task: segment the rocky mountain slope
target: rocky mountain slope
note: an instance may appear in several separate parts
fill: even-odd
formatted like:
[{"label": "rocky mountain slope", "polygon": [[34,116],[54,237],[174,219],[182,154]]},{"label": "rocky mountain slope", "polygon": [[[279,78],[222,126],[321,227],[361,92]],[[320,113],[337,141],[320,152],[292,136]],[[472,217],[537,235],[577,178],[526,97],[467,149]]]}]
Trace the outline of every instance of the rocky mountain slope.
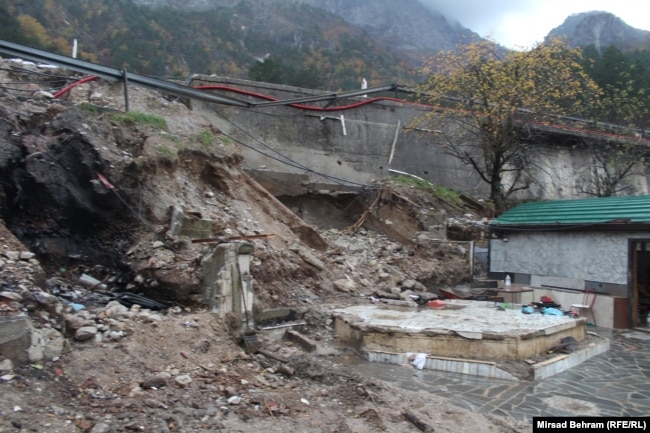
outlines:
[{"label": "rocky mountain slope", "polygon": [[341,1],[333,0],[301,0],[304,2],[324,9],[343,18],[348,22],[362,29],[375,40],[403,55],[414,65],[420,65],[423,57],[428,56],[442,50],[453,50],[456,46],[480,39],[477,34],[448,19],[444,16],[426,7],[416,0],[410,0],[400,1],[398,6],[394,1],[382,0],[371,2],[356,0]]},{"label": "rocky mountain slope", "polygon": [[[418,64],[422,55],[429,55],[441,50],[450,50],[460,43],[465,43],[474,38],[478,38],[477,34],[427,7],[417,0],[403,0],[398,3],[388,0],[378,0],[371,3],[358,0],[300,0],[297,2],[307,4],[342,18],[347,22],[363,30],[373,39],[403,55]],[[203,0],[192,0],[184,2],[173,0],[136,0],[137,4],[153,7],[182,7],[187,9],[204,10],[217,7],[235,7],[239,2],[232,0],[207,1]],[[278,0],[258,0],[247,4],[251,10],[273,4]]]},{"label": "rocky mountain slope", "polygon": [[[0,324],[15,326],[9,336],[26,335],[29,350],[22,359],[10,358],[4,333],[0,342],[0,431],[100,432],[143,431],[195,433],[221,431],[399,432],[422,431],[413,420],[422,420],[440,432],[524,432],[530,428],[512,420],[471,413],[437,397],[400,389],[348,372],[342,361],[355,353],[337,345],[330,312],[338,306],[368,301],[369,296],[386,296],[403,303],[430,294],[436,284],[452,285],[467,278],[467,253],[452,243],[425,244],[396,242],[379,231],[364,228],[363,221],[375,214],[370,202],[364,215],[345,215],[354,222],[349,230],[323,230],[300,219],[241,171],[237,147],[187,104],[136,87],[129,90],[130,115],[124,115],[124,89],[119,85],[98,81],[78,86],[55,100],[46,91],[78,79],[66,71],[40,69],[24,63],[0,62],[0,174],[0,270]],[[229,319],[210,312],[200,297],[202,258],[214,248],[174,234],[170,227],[170,208],[182,209],[187,216],[210,222],[210,230],[221,236],[273,234],[273,238],[253,240],[252,267],[256,313],[281,307],[299,313],[305,323],[302,333],[318,347],[311,353],[295,343],[260,333],[256,342],[265,352],[249,351]],[[369,200],[393,208],[391,220],[413,224],[430,209],[444,216],[446,204],[410,188],[385,185]]]},{"label": "rocky mountain slope", "polygon": [[642,48],[650,39],[650,31],[642,30],[631,27],[622,20],[611,13],[599,11],[591,11],[570,16],[559,26],[550,31],[546,38],[566,37],[569,45],[576,47],[585,47],[593,44],[599,51],[608,46],[614,46],[623,51]]}]

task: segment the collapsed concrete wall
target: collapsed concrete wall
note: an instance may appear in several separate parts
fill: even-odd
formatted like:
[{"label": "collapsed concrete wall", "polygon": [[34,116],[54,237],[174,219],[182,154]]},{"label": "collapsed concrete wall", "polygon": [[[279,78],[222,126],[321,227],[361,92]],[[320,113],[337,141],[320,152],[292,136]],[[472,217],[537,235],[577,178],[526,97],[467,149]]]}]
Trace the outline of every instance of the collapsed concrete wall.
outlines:
[{"label": "collapsed concrete wall", "polygon": [[224,316],[230,312],[249,320],[251,327],[253,300],[253,281],[250,272],[250,263],[253,246],[248,243],[227,243],[217,245],[213,250],[204,256],[201,262],[203,273],[203,295],[206,305],[219,315]]},{"label": "collapsed concrete wall", "polygon": [[[254,305],[253,278],[250,272],[251,255],[254,248],[252,244],[247,242],[228,242],[224,238],[222,243],[215,238],[215,242],[209,245],[208,249],[201,259],[202,280],[200,292],[198,296],[207,307],[222,317],[232,314],[242,319],[241,328],[254,326],[252,310]],[[209,238],[213,235],[212,228],[213,222],[196,214],[185,212],[180,207],[174,206],[171,210],[171,217],[169,231],[170,236],[184,236],[196,239]]]}]

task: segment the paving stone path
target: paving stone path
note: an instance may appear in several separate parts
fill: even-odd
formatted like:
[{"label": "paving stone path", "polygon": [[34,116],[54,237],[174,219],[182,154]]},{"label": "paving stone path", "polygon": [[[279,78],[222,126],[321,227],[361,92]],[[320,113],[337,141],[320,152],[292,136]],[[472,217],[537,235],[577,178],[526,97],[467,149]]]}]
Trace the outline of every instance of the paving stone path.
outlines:
[{"label": "paving stone path", "polygon": [[633,330],[613,330],[590,327],[590,331],[610,339],[610,350],[558,375],[537,382],[518,382],[481,378],[424,370],[416,370],[410,367],[376,363],[365,363],[356,367],[360,374],[376,377],[406,389],[422,389],[447,398],[456,405],[478,412],[511,417],[532,423],[532,416],[650,416],[650,333]]}]

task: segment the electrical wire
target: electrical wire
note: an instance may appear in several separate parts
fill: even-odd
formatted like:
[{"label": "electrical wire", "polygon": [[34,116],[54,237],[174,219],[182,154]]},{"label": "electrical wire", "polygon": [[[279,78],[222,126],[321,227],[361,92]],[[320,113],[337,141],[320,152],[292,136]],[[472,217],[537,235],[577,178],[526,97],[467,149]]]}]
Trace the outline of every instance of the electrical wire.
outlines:
[{"label": "electrical wire", "polygon": [[[284,164],[322,177],[340,184],[348,184],[367,188],[368,185],[355,182],[329,175],[312,169],[294,160],[272,148],[272,147],[255,137],[240,126],[223,116],[222,117],[228,122],[236,128],[266,148],[279,155],[281,159],[263,151],[234,137],[224,134],[227,137],[241,145],[264,156]],[[324,112],[328,112],[353,109],[368,104],[384,101],[398,102],[402,104],[412,104],[422,106],[424,105],[396,98],[382,97],[377,98],[369,98],[359,102],[342,106],[328,107],[323,107],[300,104],[287,104],[288,106],[302,110]],[[269,101],[279,101],[279,99],[256,92],[235,88],[230,86],[218,85],[209,85],[207,86],[194,86],[195,89],[202,90],[219,90],[233,92]],[[587,133],[607,137],[623,137],[615,134],[593,131],[541,122],[532,121],[533,124],[574,132]],[[96,76],[89,76],[75,82],[65,87],[54,95],[58,98],[76,86],[100,78]],[[642,137],[640,140],[645,141]]]},{"label": "electrical wire", "polygon": [[[41,89],[54,94],[54,98],[58,98],[77,85],[90,81],[89,77],[79,78],[72,79],[70,76],[35,71],[29,69],[13,66],[9,68],[0,68],[0,71],[4,71],[14,73],[37,76],[43,78],[42,80],[34,80],[30,81],[30,84],[36,84],[40,86],[45,85],[51,85],[55,82],[72,82],[66,89],[61,86],[52,87],[48,89]],[[17,92],[33,92],[33,89],[24,89],[16,87],[11,87],[8,85],[25,84],[24,81],[16,82],[4,82],[0,84],[0,88]]]},{"label": "electrical wire", "polygon": [[96,173],[98,178],[101,182],[107,189],[112,191],[115,195],[141,224],[150,230],[168,249],[176,254],[178,253],[176,249],[161,235],[157,232],[153,226],[138,212],[120,195],[116,187],[106,179],[106,177],[99,173]]},{"label": "electrical wire", "polygon": [[[361,196],[367,196],[380,188],[336,177],[314,170],[298,162],[279,152],[261,140],[251,134],[239,125],[222,116],[228,122],[237,129],[266,148],[279,155],[281,159],[262,151],[227,134],[222,134],[243,146],[281,163],[322,177],[340,184],[354,185],[362,188],[356,198],[341,211],[343,212],[359,200]],[[364,105],[381,101],[389,101],[413,104],[396,98],[380,97],[378,98],[370,98],[360,102],[343,106],[329,107],[319,107],[300,104],[288,104],[294,108],[311,111],[336,111],[354,109]],[[197,86],[196,89],[215,90],[226,90],[274,101],[279,99],[257,93],[223,86]],[[115,188],[110,188],[117,197],[121,201],[138,221],[158,236],[153,228],[118,192]],[[59,90],[54,94],[54,98],[59,98],[72,89],[85,83],[99,79],[99,76],[88,76],[75,81]],[[26,70],[22,72],[68,80],[68,77],[59,76]],[[169,249],[176,252],[172,246],[164,242]]]},{"label": "electrical wire", "polygon": [[[364,105],[384,101],[396,102],[402,104],[414,105],[429,108],[433,108],[434,106],[417,102],[413,102],[397,98],[385,97],[378,97],[376,98],[369,98],[359,102],[342,106],[328,107],[322,107],[299,104],[287,104],[288,106],[302,110],[323,112],[343,111],[360,107]],[[592,134],[600,136],[613,138],[624,137],[632,138],[629,136],[605,132],[589,130],[533,120],[528,123],[535,125],[554,128],[567,131]],[[245,90],[223,85],[208,85],[204,86],[194,86],[194,88],[202,90],[216,90],[229,91],[270,101],[280,101],[279,99],[256,92]],[[595,124],[587,120],[559,115],[548,115],[559,120],[564,120],[589,124]],[[608,128],[620,128],[620,126],[601,122],[596,122]],[[640,141],[650,141],[641,137]],[[445,107],[435,107],[438,109]]]},{"label": "electrical wire", "polygon": [[[369,98],[355,103],[342,106],[326,107],[322,107],[295,103],[286,105],[291,107],[303,110],[310,111],[326,112],[343,111],[358,108],[364,105],[370,104],[382,101],[388,101],[419,105],[424,105],[396,98],[386,97],[377,97],[375,98]],[[203,86],[194,86],[193,88],[200,90],[220,90],[227,91],[254,97],[269,101],[281,101],[280,99],[256,92],[235,88],[230,86],[218,85],[207,85]]]},{"label": "electrical wire", "polygon": [[[362,187],[368,187],[369,185],[340,178],[317,171],[302,164],[284,161],[280,159],[262,151],[233,137],[222,133],[224,136],[229,138],[241,145],[247,148],[285,165],[300,169],[306,172],[314,174],[339,184],[341,185],[346,184]],[[289,159],[286,156],[274,150],[277,153],[283,157]],[[261,141],[256,139],[258,142],[262,143]],[[269,147],[265,143],[264,146]]]},{"label": "electrical wire", "polygon": [[[16,92],[25,92],[34,93],[34,89],[28,89],[12,87],[6,86],[2,84],[0,84],[0,88],[11,91]],[[42,90],[51,93],[55,91],[59,89],[40,89]]]},{"label": "electrical wire", "polygon": [[[361,106],[382,101],[388,101],[406,104],[439,109],[440,107],[409,101],[397,98],[385,97],[379,97],[375,98],[368,98],[355,103],[342,106],[327,107],[323,107],[300,104],[286,104],[294,108],[309,111],[325,112],[342,111],[361,107]],[[204,86],[194,86],[193,88],[199,90],[219,90],[233,92],[270,101],[279,102],[280,100],[271,96],[251,91],[235,88],[231,86],[219,85],[208,85]],[[560,130],[574,132],[591,134],[608,138],[633,138],[625,135],[616,134],[570,127],[562,125],[552,124],[547,122],[531,121],[530,123],[541,126],[556,128]],[[594,122],[567,116],[553,115],[549,115],[558,119],[589,124],[593,124]],[[59,97],[77,85],[83,83],[73,84],[69,86],[56,97]],[[617,126],[600,122],[603,126],[612,128]],[[87,82],[91,80],[89,76],[79,81]],[[642,137],[634,137],[641,141],[650,141]],[[92,76],[94,80],[99,77]]]},{"label": "electrical wire", "polygon": [[[324,112],[322,111],[334,111],[352,109],[367,104],[373,103],[379,101],[392,101],[402,103],[415,104],[430,107],[430,105],[426,105],[395,98],[381,97],[377,98],[365,99],[362,101],[344,106],[330,107],[322,107],[297,104],[289,104],[290,101],[286,101],[288,105],[305,110]],[[597,131],[587,130],[583,128],[576,128],[544,122],[532,121],[531,123],[537,125],[556,128],[566,131],[591,134],[607,138],[629,137],[629,134],[621,134]],[[546,116],[559,120],[565,120],[573,122],[578,122],[588,125],[601,126],[608,129],[619,129],[627,132],[631,129],[612,124],[603,122],[596,122],[570,116],[545,113]],[[235,89],[228,86],[218,85],[216,86],[198,86],[195,88],[214,89],[218,90],[235,91],[241,93],[275,102],[283,102],[271,97],[254,92]],[[67,80],[67,77],[62,76],[49,73],[38,72],[14,66],[10,69],[2,68],[3,70],[22,71],[29,74],[63,78]],[[401,86],[394,85],[389,87],[385,85],[386,90],[401,91],[407,93],[417,93],[421,95],[424,93],[416,92]],[[635,138],[644,142],[650,142],[650,140],[645,139],[644,135],[647,131],[638,128],[634,128]],[[341,97],[361,96],[363,90],[355,92],[348,92],[348,95],[342,94]],[[324,100],[329,100],[331,96],[335,98],[340,95],[333,94],[324,96]],[[530,111],[520,107],[518,111],[522,113],[530,113]],[[443,99],[450,100],[458,100],[458,98],[443,96]],[[269,104],[257,104],[263,106]],[[192,82],[190,78],[188,85]]]}]

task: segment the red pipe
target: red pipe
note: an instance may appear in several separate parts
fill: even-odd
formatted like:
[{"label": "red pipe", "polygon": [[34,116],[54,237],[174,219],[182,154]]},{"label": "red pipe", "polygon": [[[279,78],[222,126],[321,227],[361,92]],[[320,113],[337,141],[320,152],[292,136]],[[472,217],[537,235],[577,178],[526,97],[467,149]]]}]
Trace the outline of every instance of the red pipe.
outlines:
[{"label": "red pipe", "polygon": [[[405,104],[409,104],[423,106],[430,106],[424,104],[416,103],[403,100],[397,98],[383,97],[371,98],[351,104],[343,106],[329,107],[320,107],[298,104],[287,104],[292,107],[305,110],[325,112],[340,111],[347,110],[380,101],[390,101]],[[194,89],[205,90],[220,90],[233,92],[270,101],[279,101],[279,99],[259,93],[221,85],[210,85],[208,86],[195,86]],[[628,136],[616,134],[570,127],[550,124],[543,122],[537,122],[533,121],[534,124],[550,126],[558,129],[576,132],[586,132],[601,136],[612,137],[620,137],[633,138]],[[99,77],[95,75],[86,77],[73,83],[54,94],[54,98],[59,98],[73,88],[84,83],[98,79]],[[650,141],[644,138],[640,138],[640,141],[646,142]]]},{"label": "red pipe", "polygon": [[[305,110],[316,111],[338,111],[356,108],[368,104],[383,100],[396,102],[406,104],[417,105],[427,107],[434,107],[429,105],[411,102],[395,98],[382,97],[372,98],[349,105],[323,108],[299,104],[289,104],[289,106]],[[211,85],[209,86],[196,86],[193,88],[204,90],[221,90],[228,91],[255,97],[266,100],[273,101],[279,101],[279,99],[266,95],[250,91],[230,87],[221,85]],[[562,130],[575,132],[590,133],[596,135],[607,137],[616,137],[633,138],[629,136],[603,132],[550,124],[543,122],[532,121],[533,124],[549,126]],[[650,141],[644,138],[639,139],[645,142]]]},{"label": "red pipe", "polygon": [[58,98],[60,97],[69,91],[73,88],[84,83],[95,80],[99,78],[98,76],[89,76],[77,81],[62,89],[56,93],[54,94],[54,98]]}]

